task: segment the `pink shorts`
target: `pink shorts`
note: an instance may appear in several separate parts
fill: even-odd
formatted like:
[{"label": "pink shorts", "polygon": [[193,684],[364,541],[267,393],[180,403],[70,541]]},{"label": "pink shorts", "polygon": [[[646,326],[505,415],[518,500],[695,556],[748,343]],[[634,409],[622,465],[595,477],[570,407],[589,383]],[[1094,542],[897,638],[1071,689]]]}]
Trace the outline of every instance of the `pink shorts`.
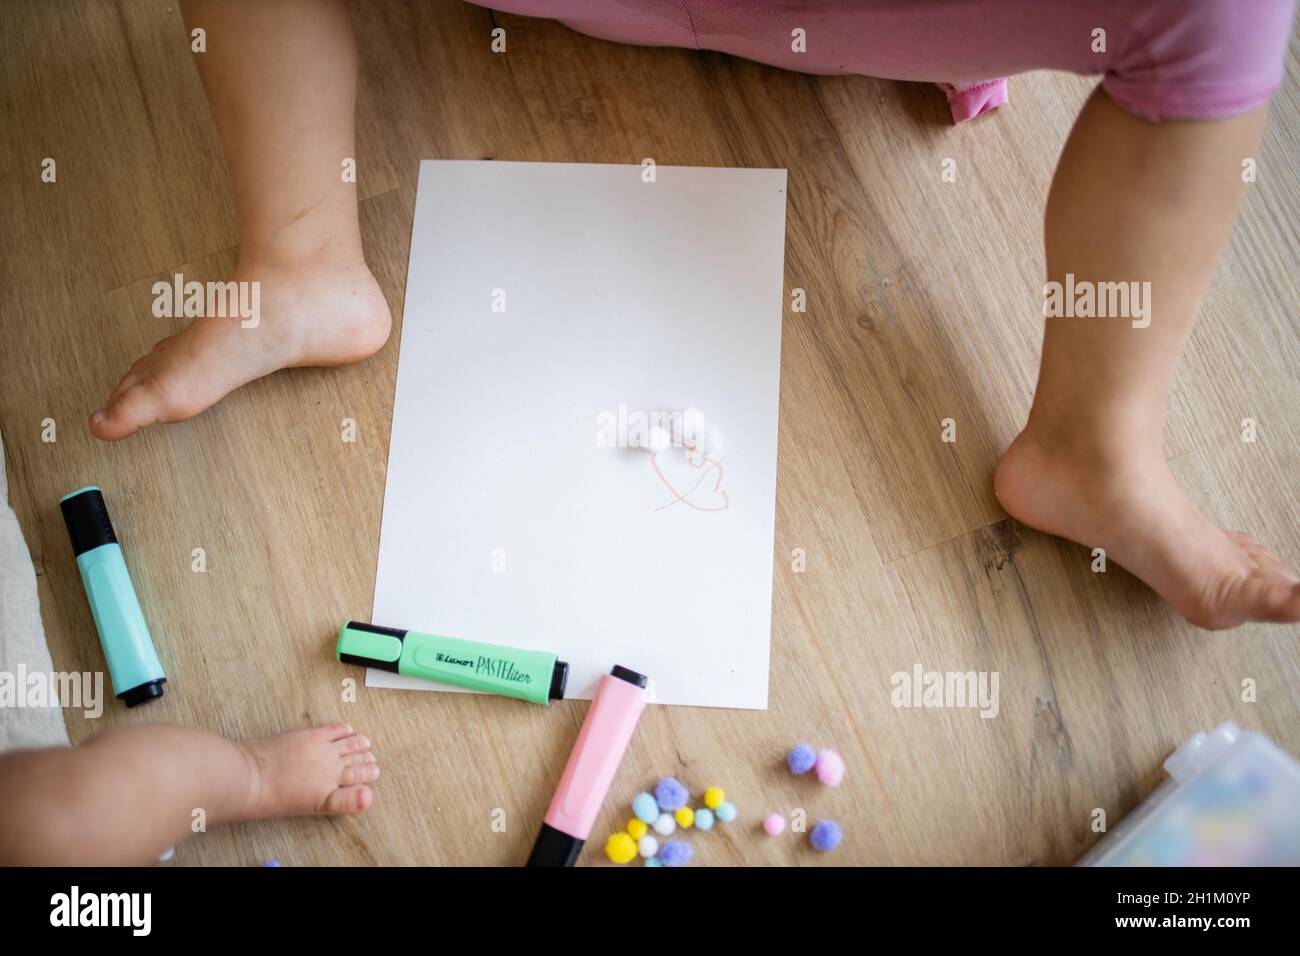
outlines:
[{"label": "pink shorts", "polygon": [[506,12],[553,18],[578,31],[618,42],[716,50],[791,70],[821,74],[850,74],[947,84],[962,88],[1038,68],[1101,76],[1103,89],[1123,109],[1148,120],[1218,117],[1243,112],[1265,102],[1281,82],[1295,0],[819,0],[484,0],[484,4]]}]

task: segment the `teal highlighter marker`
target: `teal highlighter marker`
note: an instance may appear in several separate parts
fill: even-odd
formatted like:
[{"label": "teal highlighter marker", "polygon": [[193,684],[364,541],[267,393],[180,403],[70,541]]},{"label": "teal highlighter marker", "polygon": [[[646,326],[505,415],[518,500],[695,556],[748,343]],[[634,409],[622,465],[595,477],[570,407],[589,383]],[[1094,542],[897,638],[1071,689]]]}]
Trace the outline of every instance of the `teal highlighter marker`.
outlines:
[{"label": "teal highlighter marker", "polygon": [[544,705],[564,697],[569,666],[553,653],[525,650],[355,622],[347,622],[340,630],[336,653],[340,662],[375,668],[425,680],[436,681],[472,690],[506,696]]},{"label": "teal highlighter marker", "polygon": [[130,708],[161,697],[166,678],[154,647],[100,488],[89,486],[65,495],[59,502],[92,614],[106,658],[115,695]]}]

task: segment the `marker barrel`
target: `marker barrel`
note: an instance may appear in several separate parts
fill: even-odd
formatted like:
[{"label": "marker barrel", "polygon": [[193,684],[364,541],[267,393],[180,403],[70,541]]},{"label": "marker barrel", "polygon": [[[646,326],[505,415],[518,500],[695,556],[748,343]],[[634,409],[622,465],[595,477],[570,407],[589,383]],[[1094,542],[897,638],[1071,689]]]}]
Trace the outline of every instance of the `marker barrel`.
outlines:
[{"label": "marker barrel", "polygon": [[574,864],[589,834],[614,778],[647,700],[645,676],[616,665],[609,675],[603,675],[560,780],[527,864],[531,867],[566,867]]},{"label": "marker barrel", "polygon": [[520,649],[349,621],[340,630],[336,651],[337,659],[341,662],[376,668],[420,679],[445,683],[476,691],[507,696],[545,705],[552,699],[563,699],[569,666],[553,653]]},{"label": "marker barrel", "polygon": [[166,678],[158,658],[100,489],[90,486],[68,494],[61,499],[60,506],[92,614],[106,658],[114,693],[130,707],[161,697]]}]

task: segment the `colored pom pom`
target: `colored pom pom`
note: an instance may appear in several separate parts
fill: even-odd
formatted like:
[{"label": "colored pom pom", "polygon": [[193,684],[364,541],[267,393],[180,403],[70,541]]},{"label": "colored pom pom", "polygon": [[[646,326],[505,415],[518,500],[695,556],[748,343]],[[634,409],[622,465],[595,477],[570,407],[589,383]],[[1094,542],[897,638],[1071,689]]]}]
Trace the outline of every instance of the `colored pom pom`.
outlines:
[{"label": "colored pom pom", "polygon": [[267,867],[278,868],[284,865],[277,860],[273,859],[269,859],[261,864],[262,867]]},{"label": "colored pom pom", "polygon": [[638,851],[637,844],[627,832],[619,832],[611,835],[605,846],[605,853],[612,862],[620,864],[627,863],[636,857]]},{"label": "colored pom pom", "polygon": [[638,851],[643,858],[652,858],[657,855],[659,848],[659,842],[654,836],[644,835],[638,842]]},{"label": "colored pom pom", "polygon": [[655,832],[662,836],[668,836],[675,832],[676,828],[676,823],[672,815],[663,812],[656,820],[653,825]]},{"label": "colored pom pom", "polygon": [[805,743],[800,743],[790,751],[787,757],[787,765],[793,774],[800,775],[807,772],[813,768],[816,762],[816,753],[810,745]]},{"label": "colored pom pom", "polygon": [[764,818],[762,825],[765,832],[770,836],[776,836],[784,832],[786,825],[786,821],[784,816],[778,813],[773,813]]},{"label": "colored pom pom", "polygon": [[692,808],[688,807],[682,807],[675,812],[674,816],[675,820],[680,827],[684,829],[690,828],[694,822],[695,814]]},{"label": "colored pom pom", "polygon": [[714,786],[706,789],[703,799],[705,806],[711,810],[716,810],[720,804],[725,801],[725,793],[722,788]]},{"label": "colored pom pom", "polygon": [[661,861],[656,857],[652,858],[646,858],[643,865],[647,867],[662,867],[663,865]]},{"label": "colored pom pom", "polygon": [[814,849],[823,852],[832,850],[840,845],[843,835],[841,828],[836,822],[829,820],[817,822],[810,832],[810,841]]},{"label": "colored pom pom", "polygon": [[815,769],[816,775],[821,783],[828,786],[838,786],[842,781],[845,769],[843,759],[834,750],[824,749],[817,754]]},{"label": "colored pom pom", "polygon": [[175,847],[169,847],[160,854],[158,858],[158,862],[167,862],[174,858],[175,854]]},{"label": "colored pom pom", "polygon": [[701,808],[695,811],[694,823],[694,827],[698,830],[706,832],[712,829],[715,821],[714,812],[707,808]]},{"label": "colored pom pom", "polygon": [[662,846],[657,857],[665,867],[678,867],[688,865],[693,855],[693,848],[689,843],[682,841],[670,841]]},{"label": "colored pom pom", "polygon": [[731,823],[736,819],[737,813],[736,807],[731,802],[723,802],[715,809],[715,815],[717,820],[724,823]]},{"label": "colored pom pom", "polygon": [[632,800],[632,808],[635,816],[648,825],[653,824],[658,817],[659,813],[658,803],[653,795],[646,792],[641,792]]},{"label": "colored pom pom", "polygon": [[703,456],[716,459],[723,451],[723,438],[717,427],[707,426],[699,431],[695,447],[696,451]]},{"label": "colored pom pom", "polygon": [[645,836],[648,830],[648,826],[646,822],[634,817],[633,819],[629,820],[625,828],[627,832],[631,835],[633,839],[638,840]]},{"label": "colored pom pom", "polygon": [[686,805],[689,795],[687,789],[673,777],[665,777],[658,782],[655,791],[655,796],[659,809],[668,812],[674,812]]}]

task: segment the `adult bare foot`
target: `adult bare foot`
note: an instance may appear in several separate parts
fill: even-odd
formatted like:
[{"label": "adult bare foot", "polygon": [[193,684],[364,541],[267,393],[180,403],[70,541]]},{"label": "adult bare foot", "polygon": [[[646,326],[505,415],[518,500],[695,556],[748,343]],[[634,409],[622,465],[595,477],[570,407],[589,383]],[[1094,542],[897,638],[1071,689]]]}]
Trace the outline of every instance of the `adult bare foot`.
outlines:
[{"label": "adult bare foot", "polygon": [[378,779],[379,771],[367,737],[356,733],[346,723],[283,733],[242,744],[250,756],[254,770],[251,795],[246,819],[314,815],[352,815],[364,812],[373,804],[373,793],[368,784]]},{"label": "adult bare foot", "polygon": [[1216,528],[1201,515],[1183,493],[1160,453],[1138,454],[1083,450],[1044,440],[1025,429],[1007,450],[995,473],[995,494],[1007,512],[1025,525],[1092,547],[1104,548],[1107,556],[1146,582],[1189,622],[1206,629],[1227,629],[1248,621],[1300,622],[1300,582],[1272,552],[1246,534]]},{"label": "adult bare foot", "polygon": [[241,264],[233,279],[260,282],[260,310],[256,324],[243,325],[240,318],[197,318],[181,332],[160,341],[153,350],[135,362],[90,421],[90,431],[103,440],[119,440],[152,423],[183,421],[201,412],[239,386],[283,367],[332,366],[355,363],[377,352],[387,340],[391,326],[390,312],[381,290],[362,258],[342,264],[275,265]]}]

